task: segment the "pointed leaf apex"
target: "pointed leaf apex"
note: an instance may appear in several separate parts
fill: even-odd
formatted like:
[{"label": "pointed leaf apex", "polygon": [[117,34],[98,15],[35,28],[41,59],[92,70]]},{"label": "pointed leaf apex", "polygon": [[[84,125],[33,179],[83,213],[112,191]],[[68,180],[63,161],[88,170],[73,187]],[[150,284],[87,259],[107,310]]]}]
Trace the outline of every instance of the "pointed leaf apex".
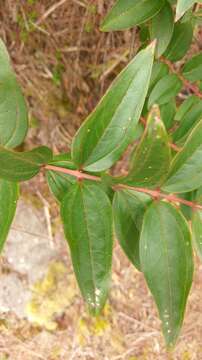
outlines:
[{"label": "pointed leaf apex", "polygon": [[150,44],[148,47],[148,49],[151,49],[153,54],[155,53],[155,51],[157,43],[157,39],[154,39]]},{"label": "pointed leaf apex", "polygon": [[174,21],[175,23],[179,21],[178,20],[184,15],[181,13],[176,12],[175,18]]}]

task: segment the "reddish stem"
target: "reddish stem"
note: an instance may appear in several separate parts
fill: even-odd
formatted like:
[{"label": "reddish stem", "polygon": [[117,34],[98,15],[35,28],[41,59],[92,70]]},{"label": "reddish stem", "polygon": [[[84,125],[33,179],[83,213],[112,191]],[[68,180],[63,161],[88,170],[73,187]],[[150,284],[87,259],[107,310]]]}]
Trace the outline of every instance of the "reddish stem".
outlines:
[{"label": "reddish stem", "polygon": [[86,179],[96,181],[101,181],[101,179],[100,177],[91,175],[78,170],[73,170],[60,167],[52,165],[46,165],[44,168],[47,170],[51,170],[59,172],[66,174],[71,175],[75,177],[79,180]]},{"label": "reddish stem", "polygon": [[178,152],[182,151],[180,150],[182,149],[173,143],[169,143],[170,149],[171,147],[174,151]]},{"label": "reddish stem", "polygon": [[[160,198],[165,199],[170,202],[180,203],[193,208],[194,209],[198,209],[202,210],[202,205],[180,198],[177,197],[173,195],[170,195],[160,192],[160,190],[151,190],[146,188],[136,187],[126,185],[122,184],[118,184],[114,186],[113,185],[114,190],[125,189],[132,190],[150,195],[151,197],[155,199],[159,199]],[[99,182],[101,179],[100,177],[92,175],[76,170],[72,170],[52,165],[46,165],[44,170],[50,170],[59,172],[70,175],[75,177],[79,180],[81,180],[85,179]]]},{"label": "reddish stem", "polygon": [[179,79],[183,82],[185,88],[192,91],[195,95],[201,99],[202,99],[202,93],[198,87],[197,85],[193,84],[186,79],[183,75],[176,70],[172,62],[167,59],[163,56],[159,59],[163,62],[168,65],[168,66],[171,71],[172,72],[177,75]]}]

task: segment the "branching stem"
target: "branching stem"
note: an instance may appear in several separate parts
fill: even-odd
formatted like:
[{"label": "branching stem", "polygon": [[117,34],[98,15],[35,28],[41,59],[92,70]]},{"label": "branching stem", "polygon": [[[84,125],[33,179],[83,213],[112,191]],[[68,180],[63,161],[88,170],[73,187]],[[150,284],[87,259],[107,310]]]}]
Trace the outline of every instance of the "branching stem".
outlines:
[{"label": "branching stem", "polygon": [[186,88],[194,93],[198,98],[202,99],[202,93],[196,84],[193,84],[189,81],[177,70],[175,68],[172,62],[166,58],[164,58],[163,56],[159,59],[168,66],[172,73],[176,74],[178,77],[182,82],[185,88]]},{"label": "branching stem", "polygon": [[[143,193],[147,194],[152,197],[152,198],[157,200],[160,199],[165,199],[170,202],[182,204],[190,207],[194,209],[197,209],[202,210],[202,205],[189,201],[185,199],[179,198],[174,195],[171,195],[163,193],[159,190],[153,190],[145,188],[129,186],[124,184],[118,184],[113,186],[113,189],[116,190],[125,189],[132,190]],[[46,165],[44,170],[50,170],[70,175],[75,177],[79,180],[83,180],[85,179],[100,182],[101,178],[98,176],[91,175],[77,170],[73,170],[56,166],[54,165]]]}]

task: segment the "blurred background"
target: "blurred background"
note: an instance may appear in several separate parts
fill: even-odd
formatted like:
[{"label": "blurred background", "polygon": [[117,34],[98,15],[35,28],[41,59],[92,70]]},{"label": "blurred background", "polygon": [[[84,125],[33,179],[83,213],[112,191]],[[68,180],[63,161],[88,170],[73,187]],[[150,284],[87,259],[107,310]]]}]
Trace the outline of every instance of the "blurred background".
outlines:
[{"label": "blurred background", "polygon": [[[43,174],[21,186],[21,195],[16,216],[1,261],[0,272],[0,360],[60,360],[141,360],[160,359],[198,360],[202,359],[202,267],[196,258],[195,278],[188,304],[183,330],[177,346],[173,353],[166,353],[156,309],[141,274],[132,267],[116,242],[113,263],[113,273],[110,297],[101,317],[94,319],[89,316],[79,293],[73,273],[67,245],[63,235],[58,206],[48,190]],[[87,115],[94,107],[111,82],[140,47],[138,30],[110,33],[100,33],[99,24],[114,1],[108,0],[0,0],[0,36],[7,46],[18,78],[29,106],[29,115],[30,129],[22,150],[41,144],[51,146],[55,153],[68,151],[74,134]],[[195,40],[188,57],[202,50],[202,33],[199,27],[195,34]]]}]

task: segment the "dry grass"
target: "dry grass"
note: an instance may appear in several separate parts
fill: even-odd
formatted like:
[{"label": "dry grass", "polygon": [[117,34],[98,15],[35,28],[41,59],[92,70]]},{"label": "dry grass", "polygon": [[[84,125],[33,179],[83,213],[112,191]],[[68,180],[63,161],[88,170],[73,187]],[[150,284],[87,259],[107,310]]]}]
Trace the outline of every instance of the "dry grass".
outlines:
[{"label": "dry grass", "polygon": [[[0,35],[7,44],[17,73],[30,107],[30,132],[25,147],[41,143],[51,145],[55,152],[66,150],[69,146],[73,135],[81,122],[94,106],[110,82],[127,61],[129,54],[137,50],[130,45],[134,35],[130,30],[123,33],[104,34],[99,32],[99,24],[112,1],[64,0],[59,1],[53,0],[1,0],[0,17],[1,24]],[[96,321],[88,318],[78,291],[73,303],[58,320],[58,331],[51,332],[38,328],[34,328],[26,321],[20,321],[11,314],[6,321],[2,320],[0,336],[0,360],[10,359],[15,360],[33,360],[37,359],[52,360],[136,360],[164,359],[195,360],[202,360],[202,267],[198,265],[190,298],[184,327],[178,344],[173,354],[166,354],[160,330],[160,325],[154,305],[146,287],[141,274],[135,271],[122,254],[117,244],[114,257],[113,280],[110,300],[103,317]],[[57,219],[57,207],[52,210],[53,220]],[[32,193],[36,191],[38,185],[32,181]],[[201,46],[201,37],[198,37],[197,48]],[[40,177],[40,187],[44,187],[43,179]],[[69,259],[65,253],[64,260],[70,264]],[[24,191],[31,191],[26,184]],[[137,37],[134,46],[139,47]]]}]

